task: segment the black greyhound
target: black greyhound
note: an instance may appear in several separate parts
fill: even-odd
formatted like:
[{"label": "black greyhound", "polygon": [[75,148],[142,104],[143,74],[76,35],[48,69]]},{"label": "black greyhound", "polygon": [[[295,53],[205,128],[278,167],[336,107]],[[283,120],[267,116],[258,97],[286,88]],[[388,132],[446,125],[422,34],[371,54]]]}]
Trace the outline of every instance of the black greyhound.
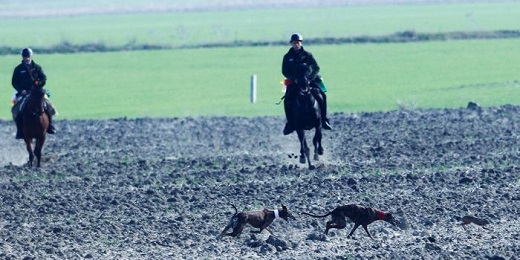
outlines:
[{"label": "black greyhound", "polygon": [[339,206],[332,211],[324,215],[315,215],[308,213],[303,212],[302,214],[308,215],[313,217],[322,218],[331,215],[332,219],[326,223],[326,227],[325,234],[328,234],[329,229],[333,228],[342,229],[346,227],[346,217],[350,218],[355,224],[348,236],[349,238],[361,224],[371,239],[372,237],[368,230],[367,226],[373,222],[378,220],[382,220],[391,223],[392,225],[396,225],[396,221],[391,213],[387,213],[369,207],[353,204]]}]

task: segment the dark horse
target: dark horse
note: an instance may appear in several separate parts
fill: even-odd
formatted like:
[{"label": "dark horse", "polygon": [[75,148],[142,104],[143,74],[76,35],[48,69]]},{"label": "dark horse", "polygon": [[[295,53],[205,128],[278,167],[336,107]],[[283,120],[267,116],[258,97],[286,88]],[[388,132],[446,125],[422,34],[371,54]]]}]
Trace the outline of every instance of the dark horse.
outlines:
[{"label": "dark horse", "polygon": [[314,95],[320,95],[319,90],[310,86],[310,84],[305,78],[301,78],[298,83],[290,87],[298,87],[295,91],[291,106],[292,122],[297,133],[300,143],[300,163],[308,162],[309,169],[315,169],[310,160],[310,154],[305,135],[305,130],[315,129],[315,134],[313,139],[314,151],[314,160],[319,160],[319,155],[323,155],[324,150],[321,143],[322,137],[322,123],[320,107]]},{"label": "dark horse", "polygon": [[[45,112],[44,114],[45,96],[45,90],[41,87],[34,87],[27,98],[25,107],[22,112],[23,124],[23,132],[24,140],[26,144],[26,148],[29,154],[28,166],[32,166],[35,155],[37,159],[37,167],[41,167],[41,160],[42,150],[46,137],[47,129],[49,126],[49,119]],[[35,139],[35,147],[33,152],[32,145],[32,140]]]}]

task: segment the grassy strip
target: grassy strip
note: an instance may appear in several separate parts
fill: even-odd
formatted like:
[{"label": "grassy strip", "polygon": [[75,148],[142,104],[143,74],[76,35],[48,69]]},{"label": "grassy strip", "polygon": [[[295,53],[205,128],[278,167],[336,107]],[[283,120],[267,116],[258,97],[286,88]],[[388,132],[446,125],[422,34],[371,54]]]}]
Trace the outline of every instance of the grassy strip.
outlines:
[{"label": "grassy strip", "polygon": [[[274,105],[281,97],[281,58],[290,46],[264,46],[258,47],[189,49],[101,53],[35,55],[35,60],[43,65],[49,78],[48,87],[53,94],[52,98],[58,107],[61,119],[135,117],[214,116],[223,115],[240,116],[283,115],[282,107]],[[306,45],[319,61],[329,92],[329,106],[331,112],[381,111],[403,108],[444,108],[463,107],[471,100],[486,106],[520,103],[518,66],[516,61],[520,60],[520,39],[505,40],[425,42],[349,45]],[[0,75],[11,75],[13,67],[21,61],[18,55],[0,56]],[[258,76],[258,99],[256,104],[249,104],[250,77],[253,73]],[[0,117],[10,119],[8,93],[0,104]]]},{"label": "grassy strip", "polygon": [[256,9],[177,12],[138,13],[103,15],[89,15],[27,18],[7,17],[0,19],[0,46],[14,47],[15,51],[23,46],[31,46],[38,49],[48,49],[58,45],[83,46],[93,45],[110,47],[135,46],[170,46],[174,47],[225,44],[240,42],[266,43],[277,42],[286,42],[289,35],[295,31],[302,33],[305,39],[346,38],[360,36],[372,36],[387,35],[397,32],[414,31],[420,33],[475,32],[482,31],[519,30],[517,19],[520,15],[520,3],[488,2],[475,4],[466,3],[456,4],[448,4],[349,6],[301,8]]},{"label": "grassy strip", "polygon": [[[507,39],[520,38],[520,30],[499,30],[497,31],[459,32],[435,33],[419,33],[415,31],[406,31],[384,36],[364,36],[352,37],[334,38],[330,37],[326,38],[311,38],[305,40],[305,44],[321,44],[355,44],[378,43],[403,43],[412,42],[435,41],[464,40],[471,40],[476,39],[480,40],[491,39]],[[262,42],[242,41],[222,43],[211,43],[181,46],[177,47],[169,45],[157,45],[130,43],[120,46],[108,46],[102,43],[73,44],[69,42],[65,42],[48,48],[38,48],[38,53],[48,54],[57,53],[105,52],[128,51],[158,50],[167,49],[187,49],[210,48],[224,48],[245,47],[268,46],[283,46],[287,45],[287,41],[266,41]],[[18,52],[18,48],[0,46],[0,55],[12,54]]]}]

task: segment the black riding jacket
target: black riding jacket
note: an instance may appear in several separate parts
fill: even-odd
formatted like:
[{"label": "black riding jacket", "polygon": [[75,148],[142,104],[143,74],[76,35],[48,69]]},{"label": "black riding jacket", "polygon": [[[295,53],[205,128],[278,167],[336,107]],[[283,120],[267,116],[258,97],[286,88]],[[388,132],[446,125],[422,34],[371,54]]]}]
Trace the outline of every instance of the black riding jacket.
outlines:
[{"label": "black riding jacket", "polygon": [[309,68],[309,73],[307,77],[310,82],[313,82],[319,78],[318,74],[320,69],[316,61],[311,53],[307,51],[305,51],[303,47],[297,52],[292,48],[285,54],[283,58],[282,69],[282,74],[287,78],[292,81],[293,81],[302,75],[298,75],[301,70],[301,65],[305,66]]},{"label": "black riding jacket", "polygon": [[36,64],[33,59],[30,65],[26,65],[23,61],[14,69],[12,80],[12,86],[20,95],[23,90],[30,91],[33,85],[41,86],[41,87],[45,86],[46,82],[46,76],[43,71],[40,65]]}]

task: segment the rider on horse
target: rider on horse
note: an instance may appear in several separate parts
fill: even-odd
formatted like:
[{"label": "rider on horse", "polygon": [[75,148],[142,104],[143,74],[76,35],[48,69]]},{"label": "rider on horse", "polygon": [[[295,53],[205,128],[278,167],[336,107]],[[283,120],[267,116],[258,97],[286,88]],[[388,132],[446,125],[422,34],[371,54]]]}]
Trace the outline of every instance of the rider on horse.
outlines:
[{"label": "rider on horse", "polygon": [[[290,105],[296,93],[296,85],[302,82],[298,82],[298,80],[305,80],[314,88],[318,89],[320,91],[312,91],[320,106],[323,129],[332,130],[331,126],[326,116],[327,111],[326,96],[324,92],[320,89],[318,85],[321,81],[321,78],[318,74],[320,69],[312,54],[303,48],[302,43],[303,37],[299,34],[296,33],[291,36],[290,41],[292,48],[283,56],[282,73],[290,82],[287,88],[284,100],[284,106],[287,122],[282,133],[285,135],[292,133],[295,129],[293,123],[290,119],[291,107]],[[310,73],[304,77],[300,74],[302,65],[306,67]]]},{"label": "rider on horse", "polygon": [[[14,70],[12,80],[12,86],[17,91],[16,96],[16,100],[20,100],[19,97],[28,95],[33,87],[43,87],[46,83],[46,76],[43,71],[41,66],[35,63],[32,58],[33,52],[30,48],[25,48],[21,51],[22,59],[21,63]],[[49,120],[49,127],[47,132],[55,135],[56,131],[53,125],[51,116],[55,114],[48,110],[52,110],[53,106],[47,98],[45,112],[47,113]],[[17,128],[16,139],[23,139],[22,126],[22,113],[17,113],[15,120]]]}]

